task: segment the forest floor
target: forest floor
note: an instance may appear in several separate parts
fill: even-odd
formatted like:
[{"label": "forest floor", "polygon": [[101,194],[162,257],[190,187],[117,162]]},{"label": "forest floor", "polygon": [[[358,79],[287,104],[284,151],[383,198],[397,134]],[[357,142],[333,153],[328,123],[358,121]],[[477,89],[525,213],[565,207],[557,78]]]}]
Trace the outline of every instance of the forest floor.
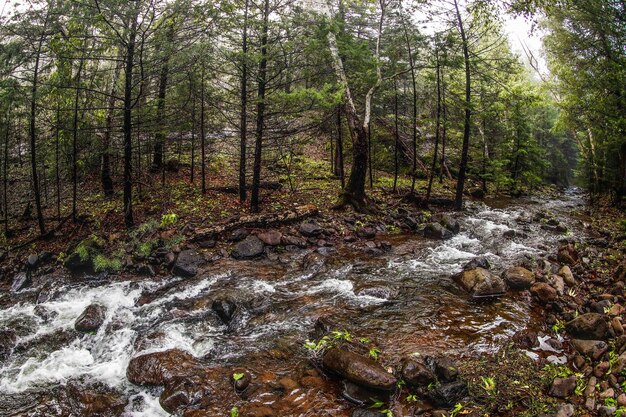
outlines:
[{"label": "forest floor", "polygon": [[[134,206],[136,229],[130,232],[125,231],[119,196],[107,201],[86,185],[79,206],[79,223],[65,220],[50,239],[35,240],[35,223],[32,219],[15,227],[16,236],[3,244],[21,249],[3,254],[1,288],[9,292],[19,272],[30,269],[52,273],[76,253],[78,266],[83,268],[85,259],[101,273],[117,274],[121,270],[128,274],[163,276],[176,267],[175,258],[167,259],[167,255],[197,250],[203,254],[203,261],[211,262],[234,255],[239,243],[256,233],[267,246],[276,238],[281,245],[314,248],[321,254],[358,241],[374,256],[387,250],[389,243],[383,238],[415,229],[430,219],[432,213],[404,198],[410,188],[410,178],[400,177],[397,193],[392,191],[393,178],[377,172],[374,187],[368,191],[379,211],[369,215],[333,210],[339,190],[339,181],[331,175],[318,175],[329,170],[327,164],[311,162],[305,174],[275,190],[262,190],[262,217],[254,217],[234,193],[217,190],[235,183],[233,179],[210,178],[204,195],[197,181],[191,185],[187,169],[167,173],[165,187],[156,175],[152,187],[145,184]],[[536,302],[533,308],[540,321],[519,333],[497,353],[457,358],[459,376],[418,390],[427,399],[431,390],[453,390],[458,378],[465,382],[469,394],[457,406],[454,392],[442,392],[449,404],[443,409],[423,408],[424,414],[414,414],[422,406],[421,398],[409,396],[394,400],[392,415],[402,416],[411,409],[412,415],[453,416],[619,416],[626,411],[626,339],[621,320],[626,317],[624,245],[623,213],[606,202],[582,208],[576,215],[585,216],[587,226],[598,238],[578,242],[564,237],[559,247],[547,248],[549,265],[535,271],[531,293]],[[566,353],[567,364],[540,364],[525,354],[545,336],[555,349]],[[290,213],[296,216],[303,207],[323,226],[323,231],[299,232],[292,225],[304,219],[280,217]],[[445,202],[453,196],[455,182],[435,180],[433,193],[444,206],[433,206],[434,211],[446,211]],[[559,196],[558,190],[549,187],[536,191],[548,198]],[[256,220],[279,219],[268,230]],[[424,195],[426,180],[417,181],[416,194]],[[358,416],[383,416],[373,411]],[[243,415],[266,415],[247,412],[243,407]],[[508,196],[496,196],[494,200],[507,200]],[[166,253],[154,255],[163,247]],[[178,266],[183,273],[188,265]],[[603,329],[601,336],[594,330]]]}]

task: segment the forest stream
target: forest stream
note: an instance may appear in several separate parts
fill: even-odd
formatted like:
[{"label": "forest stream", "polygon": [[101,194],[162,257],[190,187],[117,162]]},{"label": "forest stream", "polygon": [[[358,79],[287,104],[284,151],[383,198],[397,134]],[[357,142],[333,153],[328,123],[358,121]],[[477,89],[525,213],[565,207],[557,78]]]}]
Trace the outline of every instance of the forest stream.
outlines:
[{"label": "forest stream", "polygon": [[[239,261],[227,258],[212,263],[193,278],[169,277],[165,278],[88,276],[79,279],[60,272],[51,284],[0,296],[0,329],[14,329],[11,347],[0,354],[0,415],[79,415],[72,390],[101,392],[125,416],[168,416],[158,403],[162,388],[141,388],[127,381],[127,367],[132,357],[176,348],[191,354],[217,374],[230,375],[234,369],[244,369],[254,375],[257,382],[288,377],[295,385],[284,389],[282,395],[262,386],[247,395],[282,416],[347,416],[353,406],[342,398],[339,384],[307,369],[308,357],[303,345],[324,319],[331,323],[333,329],[368,338],[388,357],[402,357],[414,353],[435,354],[444,352],[457,357],[496,352],[518,331],[525,328],[540,312],[533,310],[528,292],[515,293],[490,301],[473,300],[450,278],[472,259],[483,255],[498,273],[511,266],[530,264],[554,248],[564,236],[547,229],[536,219],[547,213],[560,221],[575,239],[584,239],[583,220],[572,216],[573,209],[583,205],[582,195],[572,188],[559,199],[528,198],[524,200],[473,202],[458,219],[462,230],[452,238],[442,241],[406,234],[385,236],[393,249],[376,257],[347,245],[323,255],[305,249],[282,255],[276,260]],[[94,335],[75,332],[74,323],[87,306],[96,302],[106,308],[104,323]],[[214,415],[224,415],[241,399],[223,381],[214,383]],[[235,312],[228,325],[211,309],[215,300],[233,300]],[[543,344],[527,355],[553,355],[552,360],[559,361],[559,351]]]}]

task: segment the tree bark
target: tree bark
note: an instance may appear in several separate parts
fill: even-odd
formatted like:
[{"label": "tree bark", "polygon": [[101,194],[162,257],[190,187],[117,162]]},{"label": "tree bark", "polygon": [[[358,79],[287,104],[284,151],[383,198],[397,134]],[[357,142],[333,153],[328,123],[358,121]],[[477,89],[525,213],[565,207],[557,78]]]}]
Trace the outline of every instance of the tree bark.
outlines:
[{"label": "tree bark", "polygon": [[461,36],[465,70],[465,104],[464,127],[463,142],[459,172],[457,183],[455,199],[455,209],[461,210],[463,206],[463,196],[465,181],[468,159],[470,135],[471,111],[471,81],[470,64],[468,40],[467,39],[458,5],[458,1],[454,0],[455,9],[460,36]]},{"label": "tree bark", "polygon": [[135,13],[131,16],[132,21],[129,33],[129,38],[126,47],[125,81],[124,98],[124,180],[124,215],[126,227],[129,228],[133,227],[134,223],[132,207],[132,187],[133,183],[132,176],[132,89],[133,86],[132,81],[137,30],[137,22],[139,7],[138,2],[135,8]]},{"label": "tree bark", "polygon": [[257,115],[255,139],[255,153],[253,169],[253,176],[251,194],[251,200],[250,205],[251,211],[255,213],[259,211],[259,189],[261,169],[262,149],[262,145],[264,129],[265,107],[266,84],[267,72],[267,52],[268,32],[269,10],[269,0],[264,0],[264,6],[263,25],[261,43],[261,59],[259,65],[257,105]]},{"label": "tree bark", "polygon": [[206,148],[205,144],[206,140],[205,123],[205,72],[204,63],[202,63],[201,80],[201,111],[200,118],[201,152],[201,183],[202,193],[206,195]]},{"label": "tree bark", "polygon": [[50,10],[47,10],[41,34],[40,35],[35,58],[35,64],[33,76],[33,82],[31,90],[30,122],[29,127],[31,161],[31,170],[33,186],[39,231],[41,235],[45,235],[46,232],[44,219],[42,210],[41,199],[37,169],[36,146],[36,127],[37,105],[37,99],[38,81],[41,52],[46,34],[48,23],[50,16]]},{"label": "tree bark", "polygon": [[[111,138],[113,127],[113,120],[115,109],[116,94],[117,88],[116,88],[121,69],[121,64],[117,63],[115,67],[114,73],[107,105],[107,112],[105,132],[104,133],[102,143],[102,155],[101,178],[102,189],[105,196],[110,198],[114,194],[113,182],[111,176]],[[118,54],[118,58],[122,57],[121,48]]]},{"label": "tree bark", "polygon": [[4,145],[3,172],[4,176],[3,181],[3,198],[5,210],[4,211],[4,235],[8,238],[10,234],[9,230],[8,219],[9,206],[8,197],[8,174],[9,176],[8,167],[9,147],[10,129],[9,118],[7,115],[7,123],[4,141]]},{"label": "tree bark", "polygon": [[73,126],[72,147],[72,220],[75,224],[77,220],[77,202],[78,164],[77,158],[78,150],[77,141],[78,143],[78,116],[80,92],[80,86],[84,59],[80,59],[78,70],[76,77],[76,91],[74,101]]},{"label": "tree bark", "polygon": [[240,124],[240,150],[239,173],[239,196],[240,202],[244,202],[247,198],[246,185],[246,158],[247,138],[247,103],[248,61],[247,55],[248,49],[248,24],[249,0],[245,0],[244,18],[243,27],[242,48],[243,60],[242,65],[241,88],[240,107],[241,105]]},{"label": "tree bark", "polygon": [[345,187],[345,173],[344,164],[343,141],[343,135],[341,119],[341,106],[337,106],[337,131],[335,159],[335,175],[340,179],[341,183],[341,188],[344,189]]},{"label": "tree bark", "polygon": [[435,53],[436,65],[436,79],[437,99],[436,120],[435,143],[433,158],[429,178],[425,200],[427,205],[430,199],[432,190],[432,185],[435,174],[436,167],[438,156],[438,150],[440,138],[442,102],[441,85],[441,77],[439,53],[439,47],[437,44]]},{"label": "tree bark", "polygon": [[398,104],[398,98],[397,81],[394,77],[394,173],[393,192],[395,193],[397,190],[397,186],[399,171],[399,127]]},{"label": "tree bark", "polygon": [[[151,169],[152,172],[157,172],[160,170],[164,173],[163,161],[164,155],[164,145],[166,138],[165,107],[165,102],[167,90],[169,71],[169,54],[165,53],[164,59],[159,78],[159,88],[157,100],[157,119],[158,129],[155,137],[155,141],[153,159]],[[173,26],[170,25],[168,28],[167,39],[168,46],[173,42],[174,34]]]}]

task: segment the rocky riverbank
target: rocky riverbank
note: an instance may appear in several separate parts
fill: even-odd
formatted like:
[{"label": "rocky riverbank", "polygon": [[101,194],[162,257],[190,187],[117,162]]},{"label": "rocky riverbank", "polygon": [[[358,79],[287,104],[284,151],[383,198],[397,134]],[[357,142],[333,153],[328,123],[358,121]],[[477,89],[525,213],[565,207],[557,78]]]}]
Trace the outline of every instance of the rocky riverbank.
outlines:
[{"label": "rocky riverbank", "polygon": [[[316,213],[310,206],[285,223],[269,229],[256,227],[253,219],[232,219],[228,224],[240,224],[212,234],[195,227],[182,230],[155,225],[128,239],[122,251],[111,250],[114,240],[96,236],[73,244],[62,256],[41,253],[22,258],[0,298],[0,319],[6,326],[0,346],[0,355],[6,375],[0,383],[15,390],[0,396],[0,411],[9,415],[161,415],[166,412],[187,416],[441,416],[476,415],[529,416],[618,415],[626,404],[622,371],[626,364],[626,337],[622,326],[624,299],[623,239],[618,230],[608,230],[608,217],[596,217],[577,204],[554,210],[532,207],[511,212],[473,208],[467,215],[432,214],[401,205],[382,216]],[[67,376],[44,374],[49,369],[63,373],[45,359],[47,354],[73,356]],[[120,260],[119,272],[93,272],[103,258]],[[72,294],[84,297],[68,311]],[[569,211],[573,221],[559,217]]]}]

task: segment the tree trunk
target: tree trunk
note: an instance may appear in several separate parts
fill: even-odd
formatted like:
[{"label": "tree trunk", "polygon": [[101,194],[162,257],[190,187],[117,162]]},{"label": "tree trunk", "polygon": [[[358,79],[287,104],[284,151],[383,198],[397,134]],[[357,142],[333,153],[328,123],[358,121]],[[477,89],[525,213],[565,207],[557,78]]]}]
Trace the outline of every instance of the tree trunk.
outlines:
[{"label": "tree trunk", "polygon": [[[108,109],[107,110],[106,125],[102,143],[102,155],[101,178],[101,182],[104,195],[109,198],[113,196],[114,191],[113,186],[113,182],[111,176],[111,164],[110,160],[111,156],[111,138],[113,127],[113,120],[115,109],[115,95],[117,90],[116,86],[118,81],[121,69],[121,63],[116,63],[116,64],[107,105]],[[121,48],[118,54],[118,59],[121,60],[122,56]]]},{"label": "tree trunk", "polygon": [[9,230],[8,219],[9,206],[8,195],[8,174],[9,176],[8,167],[9,148],[10,128],[9,119],[7,115],[7,123],[4,141],[4,145],[3,172],[4,176],[3,181],[3,198],[5,210],[4,211],[4,235],[8,238],[10,234]]},{"label": "tree trunk", "polygon": [[368,157],[368,163],[369,183],[370,189],[373,189],[373,172],[372,149],[372,142],[371,125],[371,121],[367,125],[367,135]]},{"label": "tree trunk", "polygon": [[42,31],[39,38],[38,47],[36,53],[33,77],[33,82],[31,90],[30,123],[29,126],[31,161],[31,170],[37,217],[39,230],[41,235],[45,235],[46,231],[45,226],[41,203],[41,199],[37,169],[36,146],[36,131],[37,99],[38,81],[41,52],[46,34],[48,22],[50,16],[50,12],[48,9],[44,22]]},{"label": "tree trunk", "polygon": [[205,144],[206,140],[205,123],[205,72],[204,63],[202,63],[201,80],[201,111],[200,124],[201,146],[201,183],[202,193],[206,195],[206,149]]},{"label": "tree trunk", "polygon": [[257,106],[257,115],[255,139],[255,152],[253,170],[253,176],[251,194],[251,201],[250,203],[251,211],[255,213],[259,211],[259,189],[261,169],[263,130],[264,132],[265,104],[267,68],[267,53],[268,31],[269,7],[269,0],[264,1],[263,29],[261,41],[261,59],[259,64]]},{"label": "tree trunk", "polygon": [[76,90],[74,103],[73,124],[72,149],[72,221],[77,222],[77,202],[78,162],[77,158],[78,150],[77,144],[78,136],[78,116],[80,92],[80,88],[81,78],[84,60],[82,58],[79,63],[78,71],[76,77]]},{"label": "tree trunk", "polygon": [[60,169],[60,111],[59,106],[57,103],[56,115],[55,138],[55,173],[56,193],[56,197],[57,219],[60,220],[61,216],[61,192]]},{"label": "tree trunk", "polygon": [[132,174],[132,79],[134,63],[134,58],[137,29],[137,22],[139,7],[138,3],[135,10],[137,12],[133,14],[128,41],[126,45],[125,87],[124,92],[124,124],[123,122],[124,133],[124,215],[126,227],[129,228],[133,227],[134,223],[132,208],[132,184],[133,186]]},{"label": "tree trunk", "polygon": [[241,105],[240,124],[240,150],[239,173],[239,196],[240,202],[246,201],[246,166],[247,128],[247,92],[248,66],[248,59],[247,55],[248,49],[248,22],[249,0],[245,0],[244,20],[243,25],[242,50],[243,56],[242,69],[240,107]]},{"label": "tree trunk", "polygon": [[340,179],[342,190],[345,186],[345,172],[344,165],[343,142],[343,136],[341,118],[341,106],[337,106],[337,136],[336,140],[335,163],[335,175]]},{"label": "tree trunk", "polygon": [[192,112],[191,116],[192,120],[191,139],[191,164],[190,177],[190,181],[192,185],[194,184],[195,166],[195,141],[196,119],[196,98],[195,93],[193,95]]},{"label": "tree trunk", "polygon": [[433,158],[431,167],[426,195],[425,199],[427,204],[430,199],[432,190],[432,185],[435,174],[436,167],[438,156],[438,150],[440,138],[442,102],[441,85],[441,78],[439,54],[439,46],[437,46],[435,51],[436,67],[436,79],[437,99],[436,120],[435,143]]},{"label": "tree trunk", "polygon": [[399,172],[399,136],[398,103],[398,98],[397,81],[394,77],[394,173],[393,192],[395,193],[397,190],[397,184]]},{"label": "tree trunk", "polygon": [[465,70],[465,106],[464,127],[463,142],[460,166],[457,181],[454,209],[461,210],[463,206],[463,196],[465,181],[468,160],[470,133],[471,111],[471,79],[470,68],[469,47],[458,5],[458,0],[454,0],[454,3],[459,31],[461,36]]},{"label": "tree trunk", "polygon": [[413,150],[412,171],[411,194],[412,196],[415,192],[417,171],[417,139],[418,135],[417,124],[417,96],[416,79],[414,59],[412,54],[412,50],[404,18],[402,21],[406,44],[408,53],[412,84],[412,144]]},{"label": "tree trunk", "polygon": [[[163,159],[164,157],[164,144],[166,137],[165,108],[165,103],[169,71],[169,54],[166,53],[159,77],[159,88],[157,100],[157,110],[156,114],[158,127],[155,137],[154,151],[151,169],[152,172],[159,172],[160,169],[164,173]],[[168,42],[173,40],[173,31],[168,32]]]}]

